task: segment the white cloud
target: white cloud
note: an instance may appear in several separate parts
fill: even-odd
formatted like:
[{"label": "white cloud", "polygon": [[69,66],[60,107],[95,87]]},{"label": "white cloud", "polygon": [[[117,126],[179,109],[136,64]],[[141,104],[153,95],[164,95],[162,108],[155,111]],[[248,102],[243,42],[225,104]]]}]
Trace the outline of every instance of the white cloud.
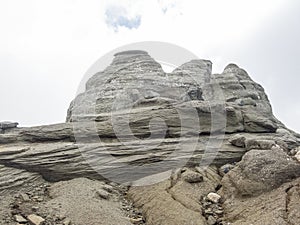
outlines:
[{"label": "white cloud", "polygon": [[117,6],[113,5],[108,7],[105,12],[105,17],[106,15],[105,21],[108,26],[113,28],[115,30],[113,31],[118,31],[119,27],[125,27],[129,29],[137,28],[140,26],[141,22],[141,15],[135,15],[134,17],[130,17],[130,16],[125,8],[121,6]]}]

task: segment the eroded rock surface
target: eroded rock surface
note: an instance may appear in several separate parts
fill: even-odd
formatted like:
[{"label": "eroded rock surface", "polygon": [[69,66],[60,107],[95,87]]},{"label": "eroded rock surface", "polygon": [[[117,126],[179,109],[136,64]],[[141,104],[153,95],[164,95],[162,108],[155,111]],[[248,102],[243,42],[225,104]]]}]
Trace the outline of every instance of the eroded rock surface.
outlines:
[{"label": "eroded rock surface", "polygon": [[[24,128],[12,124],[0,125],[0,224],[15,224],[17,215],[28,221],[35,215],[45,220],[45,224],[115,224],[184,225],[229,224],[300,224],[299,216],[299,186],[300,168],[299,157],[300,135],[288,129],[273,116],[271,106],[263,88],[251,79],[247,72],[234,64],[229,64],[221,74],[212,74],[212,63],[207,60],[193,60],[180,66],[170,73],[165,73],[160,65],[145,51],[126,51],[115,55],[113,62],[103,71],[98,72],[88,80],[85,91],[77,96],[72,102],[68,110],[66,123]],[[151,175],[155,176],[166,172],[172,175],[158,183],[137,187],[131,186],[127,194],[127,187],[118,188],[109,181],[117,181],[130,185],[137,180],[153,182]],[[221,196],[218,202],[213,202],[206,196],[210,193],[215,193]],[[179,145],[181,150],[174,154]],[[188,151],[191,144],[192,152]]]}]

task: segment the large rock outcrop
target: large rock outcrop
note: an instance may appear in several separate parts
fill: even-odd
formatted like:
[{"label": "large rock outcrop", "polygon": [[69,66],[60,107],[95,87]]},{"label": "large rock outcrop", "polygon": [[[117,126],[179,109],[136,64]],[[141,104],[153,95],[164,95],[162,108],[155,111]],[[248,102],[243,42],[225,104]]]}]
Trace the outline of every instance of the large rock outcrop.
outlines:
[{"label": "large rock outcrop", "polygon": [[[211,110],[221,103],[221,112],[226,111],[226,127],[221,123],[212,129],[225,129],[227,133],[240,132],[275,132],[277,128],[281,125],[274,117],[267,97],[262,87],[251,79],[246,71],[233,64],[229,64],[224,70],[222,74],[212,74],[212,63],[207,60],[193,60],[180,66],[170,73],[165,73],[160,65],[145,52],[139,51],[129,51],[116,54],[112,63],[103,71],[96,74],[88,80],[85,92],[81,94],[72,102],[68,111],[67,122],[92,120],[95,121],[107,121],[109,117],[108,113],[114,112],[118,114],[118,119],[122,119],[122,114],[129,112],[121,110],[128,109],[128,104],[121,103],[122,98],[118,98],[120,94],[128,93],[132,109],[130,113],[133,127],[136,122],[141,127],[148,125],[149,121],[153,116],[158,115],[162,118],[167,118],[167,124],[174,128],[180,126],[178,119],[178,112],[173,108],[177,108],[185,107],[192,103],[197,110],[201,127],[198,133],[208,133],[212,130],[211,123]],[[145,131],[135,133],[133,134],[140,136],[144,135]]]},{"label": "large rock outcrop", "polygon": [[[130,185],[139,180],[151,186],[131,187],[125,197],[130,198],[134,205],[142,210],[144,220],[140,218],[130,220],[134,223],[153,225],[184,224],[219,224],[227,222],[234,224],[299,224],[299,188],[300,166],[295,155],[300,144],[300,135],[288,129],[274,117],[270,104],[263,88],[252,80],[246,71],[233,64],[229,64],[221,74],[212,74],[212,63],[207,60],[193,60],[180,66],[170,73],[164,72],[161,66],[145,51],[127,51],[116,54],[111,64],[104,70],[97,73],[87,81],[85,91],[77,96],[69,106],[66,123],[25,128],[10,127],[0,131],[0,192],[3,203],[3,216],[0,212],[0,219],[5,218],[4,224],[11,223],[8,207],[15,194],[21,191],[27,193],[32,185],[38,186],[44,183],[50,186],[51,193],[55,193],[62,188],[68,190],[73,188],[68,185],[86,182],[98,186],[97,180],[107,182],[111,180]],[[95,224],[94,220],[81,222],[68,205],[56,203],[64,206],[65,214],[79,224]],[[209,202],[206,197],[209,192],[219,192],[222,200],[217,203]],[[80,188],[80,198],[86,194],[92,204],[99,204],[90,194],[96,192],[89,187],[86,193],[81,192],[86,188]],[[122,220],[122,211],[117,204],[112,203],[121,224],[128,224],[128,218]],[[157,183],[153,182],[154,177],[161,174],[170,174],[164,181]],[[276,206],[286,208],[274,212]],[[181,150],[174,154],[179,145]],[[72,196],[73,202],[79,202]]]}]

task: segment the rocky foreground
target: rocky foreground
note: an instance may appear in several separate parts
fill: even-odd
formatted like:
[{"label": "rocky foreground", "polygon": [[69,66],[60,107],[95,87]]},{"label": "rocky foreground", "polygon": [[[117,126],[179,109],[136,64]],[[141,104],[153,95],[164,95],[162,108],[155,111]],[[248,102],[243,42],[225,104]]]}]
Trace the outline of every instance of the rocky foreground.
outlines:
[{"label": "rocky foreground", "polygon": [[[220,224],[243,225],[296,225],[300,224],[300,135],[286,128],[272,113],[271,106],[263,88],[252,80],[244,70],[233,64],[228,65],[221,74],[211,74],[211,61],[203,60],[193,60],[182,65],[170,73],[165,73],[159,65],[144,51],[129,51],[116,54],[112,64],[88,80],[85,92],[78,95],[70,105],[65,123],[19,129],[15,123],[1,123],[0,131],[0,224],[70,224],[79,225],[98,224],[108,225],[137,224],[160,225],[209,225]],[[157,183],[152,181],[161,174],[168,174],[167,178]],[[220,143],[207,150],[213,139]],[[183,143],[184,148],[176,154],[171,154]],[[190,146],[185,143],[194,143],[192,155],[188,150]],[[158,117],[164,121],[166,126],[161,126],[161,120],[151,120]],[[135,181],[142,181],[144,185],[135,185]]]}]

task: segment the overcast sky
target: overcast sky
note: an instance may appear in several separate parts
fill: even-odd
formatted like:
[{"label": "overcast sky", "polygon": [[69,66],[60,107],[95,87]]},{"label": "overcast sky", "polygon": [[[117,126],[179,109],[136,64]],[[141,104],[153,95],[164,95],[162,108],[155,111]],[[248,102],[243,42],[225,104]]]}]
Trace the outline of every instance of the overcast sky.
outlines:
[{"label": "overcast sky", "polygon": [[300,75],[300,25],[300,4],[298,0],[198,0],[128,0],[122,1],[76,0],[0,0],[0,101],[1,105],[0,120],[18,121],[23,126],[64,122],[70,101],[75,97],[79,83],[90,66],[100,57],[112,50],[123,45],[141,41],[161,41],[173,43],[191,51],[200,58],[210,59],[213,63],[213,72],[221,72],[226,65],[232,62],[247,70],[251,77],[265,88],[273,107],[274,114],[289,127],[300,132]]}]

